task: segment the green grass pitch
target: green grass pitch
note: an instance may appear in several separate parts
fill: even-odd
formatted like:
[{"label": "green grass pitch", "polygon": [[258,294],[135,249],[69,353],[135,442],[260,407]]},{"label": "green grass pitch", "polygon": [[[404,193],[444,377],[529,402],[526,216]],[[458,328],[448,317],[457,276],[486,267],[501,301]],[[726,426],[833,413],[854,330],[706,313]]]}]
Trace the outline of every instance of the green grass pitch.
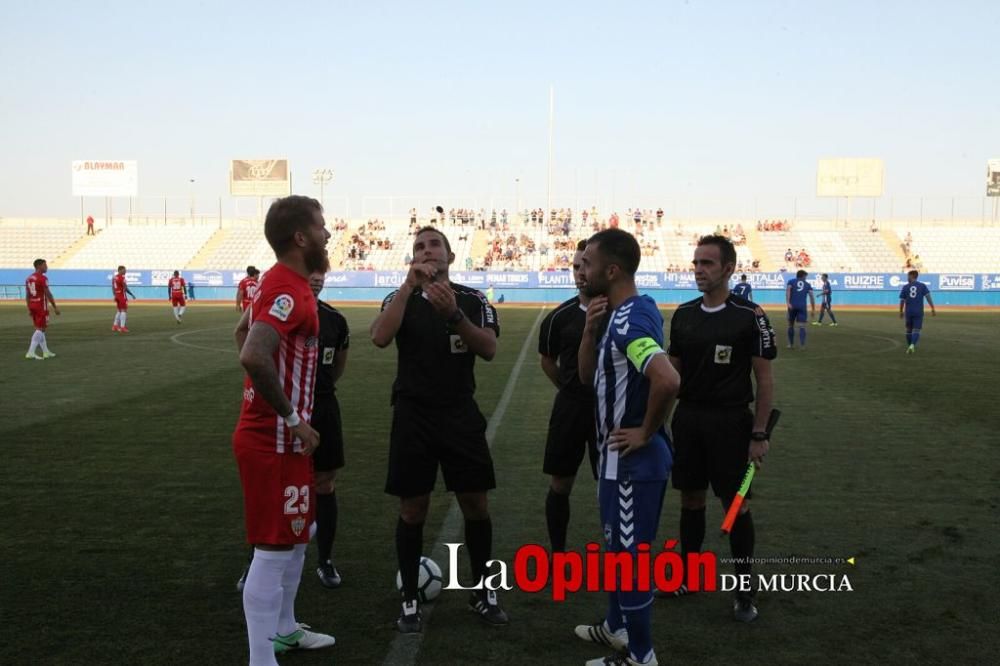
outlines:
[{"label": "green grass pitch", "polygon": [[[8,635],[0,662],[7,664],[246,664],[247,650],[240,597],[233,587],[245,561],[240,491],[229,439],[241,401],[241,377],[231,333],[237,314],[228,306],[195,305],[178,327],[166,306],[138,305],[129,310],[129,336],[111,333],[112,307],[67,304],[48,330],[49,345],[58,357],[38,363],[23,359],[32,330],[23,304],[0,306],[0,439],[4,456],[0,471],[0,615]],[[856,565],[763,565],[763,573],[848,574],[854,592],[762,594],[759,621],[746,627],[732,622],[728,593],[655,602],[654,643],[660,663],[888,663],[981,661],[996,650],[1000,424],[996,406],[1000,314],[945,312],[927,319],[917,355],[905,356],[902,324],[893,312],[841,312],[839,328],[809,327],[809,350],[788,352],[779,321],[776,403],[784,412],[753,500],[758,556],[856,556]],[[394,534],[397,502],[383,494],[395,350],[376,350],[366,335],[374,307],[344,307],[354,333],[347,372],[339,387],[347,445],[347,465],[338,478],[340,521],[334,555],[345,582],[336,592],[319,587],[311,548],[298,601],[298,619],[337,636],[334,649],[282,657],[282,664],[381,664],[397,636]],[[539,309],[502,309],[500,350],[493,363],[478,362],[478,399],[487,418],[493,414],[529,335],[527,354],[493,443],[499,489],[491,494],[495,557],[511,562],[518,545],[547,542],[543,509],[547,483],[540,466],[553,391],[538,367],[533,327]],[[605,595],[580,593],[563,603],[517,591],[500,596],[513,621],[507,628],[487,628],[465,610],[467,592],[445,592],[436,604],[417,653],[417,664],[573,664],[603,654],[572,636],[573,625],[601,619]],[[593,480],[581,475],[573,494],[570,544],[578,548],[600,537]],[[453,500],[438,487],[425,531],[428,554]],[[706,545],[728,556],[728,544],[717,536],[722,509],[710,506]],[[677,537],[678,497],[668,492],[660,538]]]}]

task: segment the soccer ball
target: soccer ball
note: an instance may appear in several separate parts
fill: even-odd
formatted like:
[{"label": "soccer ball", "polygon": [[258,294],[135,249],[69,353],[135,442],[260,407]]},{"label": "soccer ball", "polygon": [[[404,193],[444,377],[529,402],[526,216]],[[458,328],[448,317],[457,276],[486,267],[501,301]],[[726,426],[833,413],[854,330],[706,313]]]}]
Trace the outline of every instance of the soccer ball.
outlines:
[{"label": "soccer ball", "polygon": [[[418,577],[417,590],[418,600],[422,603],[426,603],[432,601],[438,597],[442,589],[442,572],[439,566],[430,558],[423,556],[420,561],[418,569]],[[396,582],[397,590],[402,591],[402,582],[401,573],[397,572]]]}]

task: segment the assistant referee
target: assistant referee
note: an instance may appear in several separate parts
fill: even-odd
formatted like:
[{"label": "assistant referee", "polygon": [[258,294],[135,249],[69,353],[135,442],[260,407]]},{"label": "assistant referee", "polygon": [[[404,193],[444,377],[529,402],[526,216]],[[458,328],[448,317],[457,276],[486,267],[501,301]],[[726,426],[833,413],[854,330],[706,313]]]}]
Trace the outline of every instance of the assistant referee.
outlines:
[{"label": "assistant referee", "polygon": [[[545,503],[546,524],[553,552],[565,552],[570,512],[570,496],[578,470],[585,456],[589,458],[591,473],[596,481],[598,456],[596,441],[593,388],[581,383],[578,372],[578,353],[586,321],[586,315],[590,297],[581,290],[576,296],[562,303],[546,315],[540,327],[538,348],[542,370],[558,391],[554,400],[549,422],[542,471],[552,477]],[[585,277],[581,260],[588,241],[579,241],[573,260],[573,278],[578,290],[584,285]]]},{"label": "assistant referee", "polygon": [[310,275],[310,286],[317,299],[320,328],[319,341],[319,355],[314,392],[314,406],[311,425],[320,434],[320,445],[313,454],[316,501],[316,539],[318,555],[317,574],[322,585],[330,589],[338,588],[343,580],[333,562],[332,550],[337,528],[338,508],[336,493],[336,471],[345,466],[344,443],[341,412],[336,394],[336,384],[346,369],[350,336],[347,320],[337,309],[318,299],[324,285],[324,273],[317,272]]},{"label": "assistant referee", "polygon": [[[770,445],[764,431],[773,403],[772,361],[777,353],[774,332],[762,308],[729,292],[728,285],[738,259],[733,244],[723,236],[711,235],[700,238],[693,259],[696,283],[702,297],[679,306],[672,318],[668,355],[681,377],[679,401],[671,423],[675,450],[673,484],[681,493],[680,537],[683,558],[701,550],[705,532],[706,491],[709,485],[726,510],[735,496],[749,460],[761,464]],[[737,574],[750,574],[755,538],[753,519],[746,501],[730,532],[730,544]],[[738,592],[733,606],[734,618],[748,623],[758,616],[752,592]],[[756,403],[753,413],[749,408],[750,403]]]}]

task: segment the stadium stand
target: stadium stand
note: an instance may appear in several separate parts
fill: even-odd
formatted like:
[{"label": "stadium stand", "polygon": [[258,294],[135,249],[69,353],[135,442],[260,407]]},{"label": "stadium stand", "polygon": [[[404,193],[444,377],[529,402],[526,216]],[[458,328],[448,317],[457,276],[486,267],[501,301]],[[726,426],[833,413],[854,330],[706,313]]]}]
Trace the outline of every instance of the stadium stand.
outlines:
[{"label": "stadium stand", "polygon": [[[873,232],[866,228],[831,229],[832,225],[808,221],[784,231],[757,231],[751,221],[731,221],[727,224],[665,222],[662,226],[646,222],[638,226],[623,217],[618,226],[637,235],[643,250],[642,271],[688,270],[697,237],[724,228],[732,229],[741,222],[747,242],[737,245],[739,271],[752,271],[754,259],[759,261],[758,270],[794,269],[797,261],[785,262],[785,250],[808,252],[810,272],[898,272],[906,268],[907,257],[924,272],[995,272],[1000,251],[1000,226],[916,226],[910,230],[902,225]],[[155,225],[118,222],[87,237],[84,224],[70,220],[0,220],[0,267],[25,268],[37,257],[45,257],[53,268],[111,268],[120,264],[138,268],[242,270],[249,264],[265,268],[274,261],[260,224],[228,220],[224,223]],[[447,223],[439,227],[447,234],[456,255],[455,270],[509,270],[536,271],[568,269],[576,242],[607,226],[605,219],[546,224],[511,215],[507,225]],[[404,268],[411,251],[413,226],[402,219],[393,221],[339,221],[331,227],[330,255],[333,270],[398,270]]]},{"label": "stadium stand", "polygon": [[78,222],[61,222],[53,221],[25,222],[3,221],[0,225],[0,267],[21,268],[30,268],[36,258],[45,258],[53,268],[58,266],[60,259],[78,244],[92,237],[85,236],[85,227]]},{"label": "stadium stand", "polygon": [[[716,232],[716,226],[706,225],[678,225],[672,227],[664,233],[666,256],[670,259],[666,267],[652,270],[672,270],[685,271],[690,270],[698,237]],[[737,270],[744,271],[751,271],[753,262],[755,258],[751,247],[747,244],[736,244],[738,266]],[[752,232],[746,230],[745,235],[749,238]]]},{"label": "stadium stand", "polygon": [[[812,271],[849,272],[856,271],[882,271],[898,262],[879,258],[881,254],[873,249],[877,243],[885,253],[890,254],[881,237],[864,231],[815,231],[794,229],[780,232],[766,232],[759,234],[760,240],[767,253],[768,262],[775,267],[791,269],[802,267]],[[798,260],[786,261],[786,254],[789,249],[796,257],[804,249],[810,260],[802,266]]]},{"label": "stadium stand", "polygon": [[263,267],[269,266],[273,261],[274,256],[264,237],[262,228],[258,226],[236,226],[219,230],[207,241],[203,250],[185,267],[192,269],[243,269],[248,265]]},{"label": "stadium stand", "polygon": [[112,225],[96,236],[63,263],[61,267],[74,269],[107,268],[121,264],[136,267],[184,268],[217,230],[217,226],[196,224],[151,226],[120,223]]},{"label": "stadium stand", "polygon": [[[912,237],[910,252],[912,257],[917,258],[918,269],[929,272],[957,273],[962,272],[995,272],[1000,264],[1000,227],[935,227],[915,228],[908,231]],[[907,231],[900,231],[899,236],[900,244],[904,242]],[[892,270],[901,270],[903,266],[894,266]]]}]

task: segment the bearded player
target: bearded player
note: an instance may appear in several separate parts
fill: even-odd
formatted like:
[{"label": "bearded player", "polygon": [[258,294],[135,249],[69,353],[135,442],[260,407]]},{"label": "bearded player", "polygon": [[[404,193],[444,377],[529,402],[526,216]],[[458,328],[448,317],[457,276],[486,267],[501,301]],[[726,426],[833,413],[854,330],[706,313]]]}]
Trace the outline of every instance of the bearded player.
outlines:
[{"label": "bearded player", "polygon": [[246,373],[241,414],[232,440],[243,490],[247,538],[256,550],[243,588],[243,604],[247,626],[251,666],[276,666],[275,653],[332,646],[336,642],[332,636],[314,632],[296,622],[294,608],[314,516],[312,455],[319,444],[319,434],[309,425],[313,408],[313,392],[318,356],[319,322],[316,303],[308,279],[311,272],[324,271],[328,264],[325,247],[331,234],[326,230],[320,204],[312,198],[292,196],[274,201],[266,216],[264,233],[278,260],[261,282],[252,303],[249,329],[244,340],[239,334],[240,361]]}]

